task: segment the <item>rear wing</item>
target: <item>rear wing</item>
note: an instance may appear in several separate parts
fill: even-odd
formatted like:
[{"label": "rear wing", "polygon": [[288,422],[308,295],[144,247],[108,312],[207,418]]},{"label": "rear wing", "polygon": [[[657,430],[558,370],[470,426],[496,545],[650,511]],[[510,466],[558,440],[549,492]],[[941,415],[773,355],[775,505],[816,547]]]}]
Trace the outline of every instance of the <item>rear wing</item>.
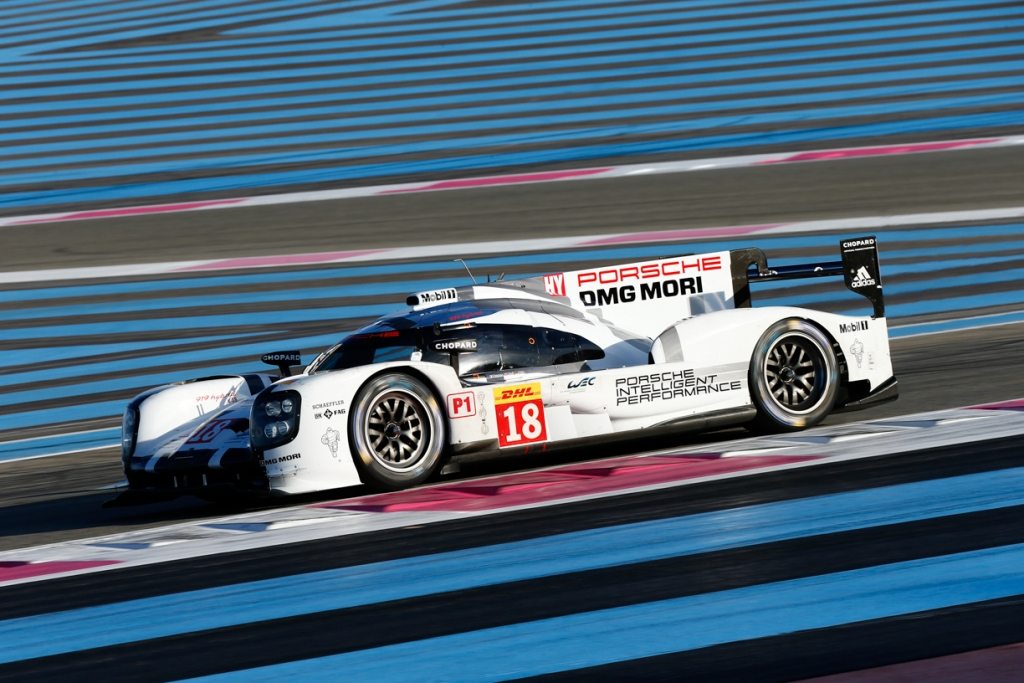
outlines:
[{"label": "rear wing", "polygon": [[488,282],[465,287],[422,292],[410,296],[406,302],[416,310],[466,300],[513,298],[553,302],[591,313],[607,323],[653,338],[669,326],[683,319],[725,309],[751,307],[751,283],[844,275],[846,287],[872,301],[875,317],[884,317],[884,308],[875,239],[871,236],[840,241],[841,260],[770,268],[763,250],[755,248],[687,255],[563,272],[516,280]]},{"label": "rear wing", "polygon": [[873,307],[873,318],[881,318],[885,316],[884,296],[878,260],[876,238],[871,236],[840,240],[840,254],[842,260],[769,268],[766,255],[760,248],[748,248],[730,251],[731,271],[733,283],[733,306],[738,307],[751,307],[750,284],[761,282],[843,276],[845,285],[851,291],[868,299]]}]

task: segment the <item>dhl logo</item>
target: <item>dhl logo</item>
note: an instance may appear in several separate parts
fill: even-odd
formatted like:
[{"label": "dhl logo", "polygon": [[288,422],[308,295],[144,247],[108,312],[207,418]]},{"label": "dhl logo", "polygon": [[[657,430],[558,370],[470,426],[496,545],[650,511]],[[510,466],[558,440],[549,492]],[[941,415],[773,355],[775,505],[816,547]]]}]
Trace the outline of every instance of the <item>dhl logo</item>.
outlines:
[{"label": "dhl logo", "polygon": [[525,401],[540,398],[541,394],[541,387],[540,383],[534,382],[534,383],[494,389],[494,400],[496,405]]}]

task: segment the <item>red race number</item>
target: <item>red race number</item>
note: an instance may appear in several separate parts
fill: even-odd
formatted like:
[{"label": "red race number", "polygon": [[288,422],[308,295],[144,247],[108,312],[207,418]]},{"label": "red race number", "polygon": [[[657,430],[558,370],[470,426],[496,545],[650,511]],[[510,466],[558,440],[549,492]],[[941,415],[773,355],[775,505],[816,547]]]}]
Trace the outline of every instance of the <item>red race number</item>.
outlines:
[{"label": "red race number", "polygon": [[500,447],[509,447],[547,441],[545,417],[539,382],[505,388],[495,388],[494,393]]}]

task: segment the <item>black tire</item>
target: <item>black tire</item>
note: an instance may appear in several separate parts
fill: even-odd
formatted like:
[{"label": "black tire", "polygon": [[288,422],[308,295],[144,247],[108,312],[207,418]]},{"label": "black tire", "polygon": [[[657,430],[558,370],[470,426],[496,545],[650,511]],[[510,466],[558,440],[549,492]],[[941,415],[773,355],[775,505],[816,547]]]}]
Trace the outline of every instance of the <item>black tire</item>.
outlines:
[{"label": "black tire", "polygon": [[805,320],[787,319],[772,325],[760,338],[752,356],[749,374],[749,383],[752,400],[758,412],[754,425],[762,431],[781,432],[801,430],[818,424],[830,413],[835,403],[840,381],[838,363],[830,341],[820,329]]},{"label": "black tire", "polygon": [[432,391],[419,379],[403,373],[387,373],[369,380],[359,391],[354,401],[349,424],[351,449],[357,467],[368,485],[379,490],[397,490],[417,485],[429,479],[437,469],[445,449],[445,418],[440,406]]}]

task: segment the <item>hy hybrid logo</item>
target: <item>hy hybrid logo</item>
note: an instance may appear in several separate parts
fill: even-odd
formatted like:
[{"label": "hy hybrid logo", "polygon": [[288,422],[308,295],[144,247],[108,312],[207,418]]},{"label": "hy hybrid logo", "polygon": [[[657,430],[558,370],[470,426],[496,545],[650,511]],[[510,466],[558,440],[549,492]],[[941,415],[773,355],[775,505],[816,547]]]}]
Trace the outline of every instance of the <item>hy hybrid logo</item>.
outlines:
[{"label": "hy hybrid logo", "polygon": [[565,277],[564,273],[560,273],[556,274],[544,275],[544,283],[546,292],[551,295],[556,296],[566,296]]},{"label": "hy hybrid logo", "polygon": [[871,275],[866,266],[862,266],[855,271],[851,284],[852,288],[857,288],[877,285],[876,280]]}]

